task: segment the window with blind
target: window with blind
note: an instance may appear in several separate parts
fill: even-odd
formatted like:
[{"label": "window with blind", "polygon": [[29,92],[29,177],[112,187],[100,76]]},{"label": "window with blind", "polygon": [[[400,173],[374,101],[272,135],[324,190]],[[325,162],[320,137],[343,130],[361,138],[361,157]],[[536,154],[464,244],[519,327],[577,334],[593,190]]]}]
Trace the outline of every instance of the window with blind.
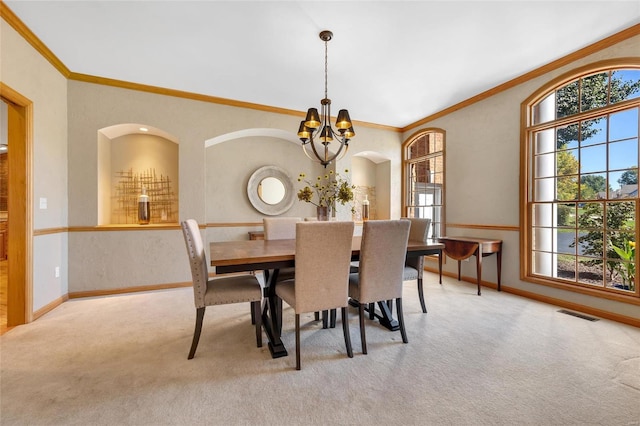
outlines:
[{"label": "window with blind", "polygon": [[429,238],[436,238],[443,235],[444,207],[444,180],[445,176],[444,163],[444,131],[437,129],[423,130],[412,137],[403,145],[403,164],[404,212],[407,217],[426,218],[431,219],[431,229],[429,233]]},{"label": "window with blind", "polygon": [[640,89],[640,67],[627,67],[586,70],[539,95],[526,108],[527,126],[525,130],[527,175],[524,218],[527,235],[525,277],[596,290],[610,294],[616,293],[639,297],[637,273],[638,253],[635,247],[639,235],[638,214],[640,210],[638,191]]}]

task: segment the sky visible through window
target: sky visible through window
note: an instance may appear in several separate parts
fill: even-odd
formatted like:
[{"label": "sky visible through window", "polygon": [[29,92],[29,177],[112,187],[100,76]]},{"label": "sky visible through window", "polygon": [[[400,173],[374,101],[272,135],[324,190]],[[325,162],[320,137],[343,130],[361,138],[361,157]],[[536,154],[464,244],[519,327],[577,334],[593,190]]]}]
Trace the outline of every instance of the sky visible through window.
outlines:
[{"label": "sky visible through window", "polygon": [[[605,178],[607,170],[612,171],[608,174],[610,190],[618,190],[621,186],[618,181],[626,169],[638,168],[638,130],[639,124],[638,107],[610,114],[607,121],[607,115],[586,122],[594,132],[591,136],[581,141],[580,147],[577,140],[569,141],[564,148],[570,151],[581,163],[580,174],[599,174]],[[640,70],[617,70],[613,72],[613,78],[626,82],[632,83],[640,80]],[[634,99],[640,97],[640,90],[635,90],[635,92],[628,95],[625,99]],[[606,142],[609,141],[608,152]]]}]

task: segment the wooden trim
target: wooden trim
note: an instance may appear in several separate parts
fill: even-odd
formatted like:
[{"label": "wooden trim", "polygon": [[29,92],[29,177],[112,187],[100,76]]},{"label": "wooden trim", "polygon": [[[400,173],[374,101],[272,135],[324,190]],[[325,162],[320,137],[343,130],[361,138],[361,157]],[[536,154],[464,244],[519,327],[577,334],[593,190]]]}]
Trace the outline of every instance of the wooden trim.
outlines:
[{"label": "wooden trim", "polygon": [[[600,71],[608,70],[613,68],[640,67],[640,58],[636,57],[623,57],[621,58],[607,59],[584,65],[566,72],[548,82],[539,88],[531,95],[520,104],[527,108],[525,115],[525,128],[532,127],[529,123],[529,108],[541,100],[553,90],[564,85],[569,82]],[[575,121],[575,116],[566,117],[568,121]],[[592,113],[597,115],[600,114],[597,110]],[[606,106],[607,110],[611,109],[611,106]],[[554,124],[558,121],[554,119]]]},{"label": "wooden trim", "polygon": [[[633,326],[640,327],[640,319],[630,317],[607,311],[605,311],[580,304],[567,301],[507,286],[503,283],[501,286],[502,291],[529,299],[556,306],[570,309]],[[475,285],[477,281],[476,277],[461,276],[461,280]],[[493,289],[497,289],[497,284],[484,281],[481,281],[482,286]],[[457,279],[457,273],[442,271],[443,276],[447,276],[452,278]],[[438,274],[438,268],[425,267],[425,271]],[[637,300],[618,300],[626,303],[639,304]],[[571,289],[564,288],[564,290],[571,291]]]},{"label": "wooden trim", "polygon": [[[550,93],[572,81],[577,80],[588,75],[612,69],[623,69],[627,68],[640,69],[640,57],[621,57],[621,58],[607,59],[584,65],[568,71],[542,85],[520,104],[520,155],[519,198],[520,238],[519,248],[520,268],[520,280],[599,298],[640,305],[640,300],[637,289],[635,295],[626,295],[611,291],[606,291],[602,288],[589,288],[531,275],[532,267],[531,261],[532,221],[531,204],[534,203],[531,193],[531,159],[533,154],[530,141],[534,132],[544,128],[554,128],[566,122],[576,121],[576,115],[535,125],[531,123],[532,107]],[[579,113],[580,119],[588,119],[603,114],[603,110],[608,113],[640,105],[638,99],[631,99],[615,105],[610,105],[585,113]],[[640,30],[640,23],[634,27]],[[636,228],[636,241],[638,236],[638,232]]]},{"label": "wooden trim", "polygon": [[206,228],[230,227],[248,227],[263,226],[263,222],[231,222],[225,223],[219,222],[216,222],[212,223],[206,223]]},{"label": "wooden trim", "polygon": [[564,300],[541,295],[511,287],[506,287],[502,285],[502,290],[515,295],[565,308],[582,312],[602,318],[611,320],[636,327],[640,327],[640,319],[626,316],[611,312],[598,309]]},{"label": "wooden trim", "polygon": [[34,321],[51,311],[62,304],[62,303],[66,302],[69,298],[68,294],[66,294],[56,299],[51,302],[33,313],[33,319]]},{"label": "wooden trim", "polygon": [[124,294],[130,293],[150,291],[189,287],[193,286],[193,282],[181,282],[179,283],[173,283],[149,285],[130,287],[115,289],[82,291],[78,292],[70,292],[67,298],[71,299],[102,296]]},{"label": "wooden trim", "polygon": [[446,145],[447,133],[445,129],[434,127],[428,127],[415,132],[405,139],[401,146],[401,198],[402,216],[406,217],[408,216],[406,174],[408,160],[406,156],[407,152],[407,147],[417,138],[426,133],[437,133],[442,135],[442,158],[443,168],[442,173],[443,177],[442,190],[442,197],[443,197],[441,217],[442,233],[446,235],[446,229],[447,225],[446,220],[446,157]]},{"label": "wooden trim", "polygon": [[32,196],[33,192],[33,104],[30,100],[0,81],[0,96],[8,105],[8,124],[11,153],[8,157],[9,183],[10,188],[8,202],[9,207],[8,238],[9,253],[8,262],[7,326],[13,326],[31,322],[33,317],[33,248],[32,244],[33,234],[32,230],[33,216]]},{"label": "wooden trim", "polygon": [[38,52],[57,70],[64,76],[68,78],[71,73],[70,71],[59,59],[11,10],[4,2],[0,2],[0,17],[3,19]]},{"label": "wooden trim", "polygon": [[447,223],[447,228],[454,228],[477,229],[493,230],[512,231],[520,231],[520,226],[498,225],[493,225],[471,224],[465,224]]},{"label": "wooden trim", "polygon": [[47,228],[39,230],[35,230],[33,231],[33,235],[34,237],[39,236],[53,234],[63,233],[68,232],[69,228],[65,227],[60,227],[58,228]]},{"label": "wooden trim", "polygon": [[[250,109],[279,114],[288,115],[304,118],[307,112],[266,105],[201,94],[142,84],[72,72],[67,76],[71,80],[133,90],[161,95],[193,100],[241,108]],[[391,131],[401,133],[401,128],[393,126],[354,120],[353,125]]]},{"label": "wooden trim", "polygon": [[[54,228],[47,228],[34,231],[34,236],[38,236],[50,234],[69,232],[96,232],[131,231],[166,230],[181,230],[181,224],[154,224],[144,225],[131,224],[127,225],[110,225],[88,226],[77,226]],[[214,223],[199,224],[199,229],[214,228],[254,227],[263,227],[263,222],[212,222]],[[355,221],[356,226],[363,223]]]},{"label": "wooden trim", "polygon": [[67,228],[68,232],[101,232],[105,231],[109,232],[118,231],[136,231],[159,230],[180,230],[181,228],[180,224],[176,223],[172,223],[170,224],[153,224],[143,225],[133,224],[109,225],[87,226],[72,226]]},{"label": "wooden trim", "polygon": [[564,66],[635,36],[640,35],[640,24],[636,24],[613,35],[592,44],[522,75],[449,107],[404,127],[400,131],[405,132],[412,129],[486,99],[555,70]]}]

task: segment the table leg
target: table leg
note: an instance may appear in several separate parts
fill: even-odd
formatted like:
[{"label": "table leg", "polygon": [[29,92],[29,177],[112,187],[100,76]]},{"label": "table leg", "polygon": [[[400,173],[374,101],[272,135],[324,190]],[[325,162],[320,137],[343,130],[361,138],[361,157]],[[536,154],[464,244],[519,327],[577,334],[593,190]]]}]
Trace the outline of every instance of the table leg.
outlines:
[{"label": "table leg", "polygon": [[272,274],[270,274],[270,279],[268,283],[266,283],[267,299],[267,303],[264,305],[262,322],[265,333],[268,339],[268,346],[272,356],[272,358],[277,358],[289,355],[288,354],[280,338],[281,322],[279,318],[277,296],[275,293],[275,285],[278,275],[279,270],[274,270]]},{"label": "table leg", "polygon": [[476,257],[477,279],[477,293],[480,297],[481,293],[481,287],[482,265],[482,254],[480,246],[479,246],[478,250],[476,253]]},{"label": "table leg", "polygon": [[[381,312],[379,315],[375,309],[375,304],[372,309],[369,304],[365,304],[364,310],[374,317],[379,319],[381,325],[390,330],[395,331],[399,330],[399,324],[397,320],[393,318],[393,316],[386,301],[377,302]],[[350,298],[348,304],[354,307],[359,307],[360,303]]]},{"label": "table leg", "polygon": [[392,331],[396,331],[399,330],[399,324],[397,320],[393,318],[392,312],[388,303],[384,301],[379,301],[378,304],[382,315],[376,315],[379,319],[381,325],[387,328]]},{"label": "table leg", "polygon": [[442,284],[442,259],[444,254],[442,250],[440,250],[438,256],[439,277],[439,284]]},{"label": "table leg", "polygon": [[497,287],[498,291],[501,291],[501,271],[502,255],[502,251],[500,246],[499,249],[496,254],[497,256]]}]

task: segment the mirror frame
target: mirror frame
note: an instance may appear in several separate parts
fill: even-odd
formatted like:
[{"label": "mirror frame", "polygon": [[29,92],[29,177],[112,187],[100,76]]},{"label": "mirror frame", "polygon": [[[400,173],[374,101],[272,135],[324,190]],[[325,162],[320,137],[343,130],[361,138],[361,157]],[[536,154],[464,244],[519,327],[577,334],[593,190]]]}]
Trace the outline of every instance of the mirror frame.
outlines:
[{"label": "mirror frame", "polygon": [[[278,215],[286,212],[292,207],[295,200],[295,196],[293,182],[286,171],[276,166],[263,166],[255,171],[249,179],[247,186],[247,193],[249,200],[255,209],[266,215]],[[282,200],[276,204],[271,204],[265,203],[258,195],[258,187],[264,178],[273,177],[281,181],[285,189],[285,194]]]}]

